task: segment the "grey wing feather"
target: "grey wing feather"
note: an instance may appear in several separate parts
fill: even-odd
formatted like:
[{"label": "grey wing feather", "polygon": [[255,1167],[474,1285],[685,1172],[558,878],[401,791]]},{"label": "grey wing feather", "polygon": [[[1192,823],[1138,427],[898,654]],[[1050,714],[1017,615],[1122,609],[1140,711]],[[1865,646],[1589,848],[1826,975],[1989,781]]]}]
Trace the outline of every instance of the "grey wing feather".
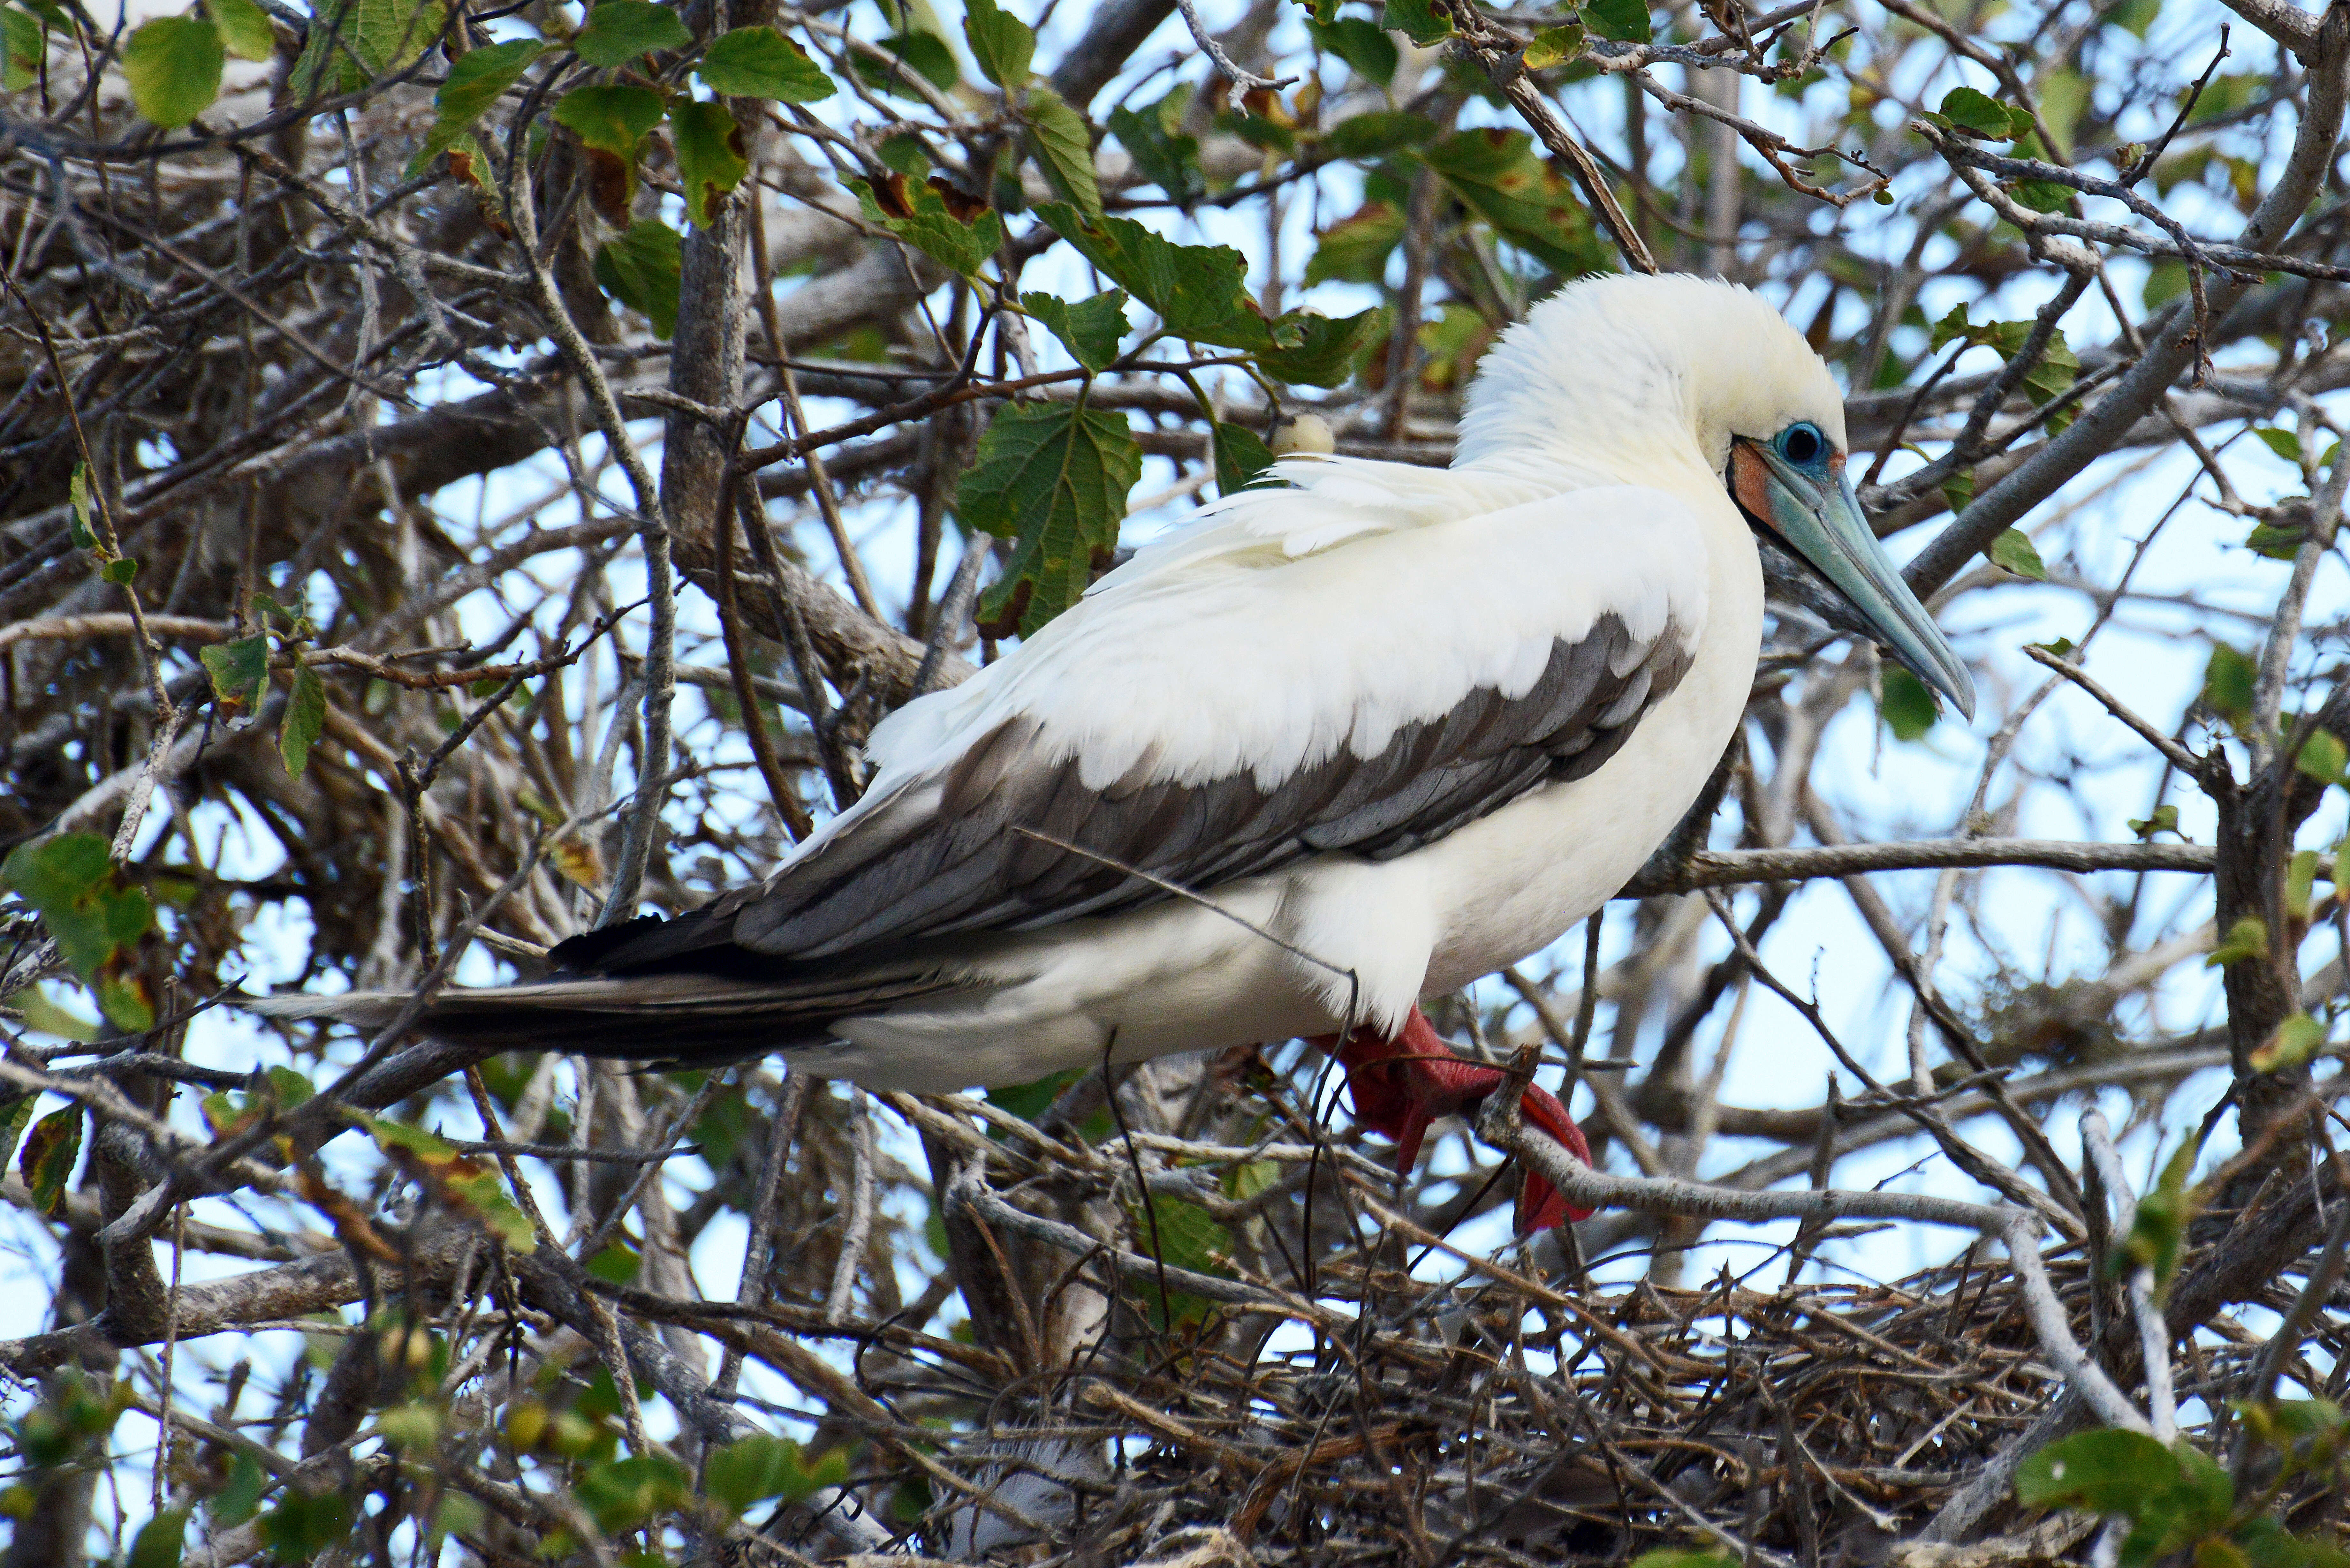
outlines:
[{"label": "grey wing feather", "polygon": [[1644,643],[1607,615],[1585,637],[1556,642],[1542,675],[1519,697],[1479,689],[1445,714],[1403,727],[1370,758],[1342,750],[1267,789],[1245,773],[1191,785],[1152,777],[1150,755],[1107,788],[1087,788],[1076,758],[1039,765],[1039,728],[1029,719],[1008,720],[971,746],[941,774],[912,782],[809,857],[700,912],[598,953],[596,967],[610,971],[690,962],[696,949],[721,944],[793,960],[822,960],[879,944],[974,931],[1027,929],[1144,906],[1171,896],[1163,883],[1194,890],[1275,870],[1310,856],[1336,850],[1384,860],[1428,845],[1547,783],[1587,775],[1617,753],[1649,708],[1676,687],[1690,665],[1677,626]]}]

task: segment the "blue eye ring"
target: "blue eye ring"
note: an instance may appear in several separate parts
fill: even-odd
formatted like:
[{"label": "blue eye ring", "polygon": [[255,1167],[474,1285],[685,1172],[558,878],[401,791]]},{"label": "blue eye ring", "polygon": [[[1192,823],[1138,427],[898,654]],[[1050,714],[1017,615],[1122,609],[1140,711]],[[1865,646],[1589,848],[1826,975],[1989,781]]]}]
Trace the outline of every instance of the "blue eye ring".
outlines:
[{"label": "blue eye ring", "polygon": [[1820,461],[1828,452],[1828,441],[1817,426],[1808,421],[1800,421],[1788,427],[1780,433],[1774,443],[1781,455],[1793,464],[1807,467]]}]

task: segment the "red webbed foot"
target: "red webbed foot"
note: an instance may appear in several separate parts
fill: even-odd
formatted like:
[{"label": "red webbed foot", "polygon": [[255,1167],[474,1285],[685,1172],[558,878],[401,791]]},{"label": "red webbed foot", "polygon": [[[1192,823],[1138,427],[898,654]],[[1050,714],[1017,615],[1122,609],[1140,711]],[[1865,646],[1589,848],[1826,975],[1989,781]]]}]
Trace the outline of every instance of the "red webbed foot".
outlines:
[{"label": "red webbed foot", "polygon": [[[1504,1071],[1459,1057],[1416,1007],[1400,1033],[1389,1039],[1368,1028],[1359,1028],[1343,1041],[1336,1034],[1310,1037],[1309,1044],[1336,1057],[1346,1069],[1357,1120],[1396,1141],[1399,1175],[1408,1173],[1415,1164],[1428,1127],[1439,1117],[1471,1110],[1508,1079]],[[1530,1168],[1524,1171],[1516,1210],[1517,1231],[1523,1235],[1587,1217],[1592,1210],[1570,1207],[1546,1179]],[[1555,1096],[1537,1085],[1528,1085],[1520,1100],[1523,1116],[1587,1165],[1590,1152],[1579,1127]]]}]

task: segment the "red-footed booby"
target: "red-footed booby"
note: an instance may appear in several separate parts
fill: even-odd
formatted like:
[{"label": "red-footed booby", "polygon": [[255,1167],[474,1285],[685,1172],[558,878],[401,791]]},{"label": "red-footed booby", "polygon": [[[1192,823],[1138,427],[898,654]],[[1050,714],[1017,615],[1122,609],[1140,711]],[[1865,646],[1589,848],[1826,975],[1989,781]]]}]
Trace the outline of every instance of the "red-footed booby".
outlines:
[{"label": "red-footed booby", "polygon": [[[1970,678],[1871,535],[1849,483],[1842,398],[1821,358],[1757,296],[1721,282],[1621,275],[1571,284],[1501,337],[1476,373],[1450,469],[1296,454],[1101,579],[1080,603],[962,685],[908,702],[870,735],[871,787],[759,881],[667,922],[649,916],[556,947],[556,979],[442,994],[422,1026],[446,1040],[705,1064],[772,1054],[809,1074],[918,1093],[1026,1082],[1058,1070],[1305,1036],[1347,1064],[1357,1119],[1394,1138],[1408,1170],[1430,1119],[1479,1103],[1504,1075],[1450,1053],[1417,1005],[1544,949],[1621,888],[1695,802],[1736,729],[1753,677],[1764,611],[1757,536],[1799,558],[1908,666],[1971,716]],[[265,1012],[381,1021],[404,996],[268,999]],[[1532,1088],[1528,1118],[1588,1157],[1565,1108]],[[1521,1228],[1558,1223],[1565,1206],[1539,1182],[1520,1196]]]}]

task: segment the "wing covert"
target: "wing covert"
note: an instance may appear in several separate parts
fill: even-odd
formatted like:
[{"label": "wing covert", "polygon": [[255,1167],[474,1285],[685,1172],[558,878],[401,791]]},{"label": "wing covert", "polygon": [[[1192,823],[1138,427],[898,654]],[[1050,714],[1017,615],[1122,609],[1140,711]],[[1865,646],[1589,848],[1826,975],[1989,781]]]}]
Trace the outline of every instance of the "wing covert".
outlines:
[{"label": "wing covert", "polygon": [[[1235,518],[1170,549],[1172,566],[1110,579],[1002,664],[897,714],[874,737],[882,767],[870,792],[768,878],[600,955],[598,968],[677,962],[714,941],[789,960],[822,960],[869,946],[983,930],[1023,930],[1139,908],[1172,897],[1163,884],[1201,890],[1334,851],[1385,860],[1427,845],[1544,785],[1598,768],[1685,674],[1706,612],[1702,545],[1684,504],[1659,492],[1622,487],[1555,495],[1480,515],[1356,534],[1293,557],[1241,506]],[[1268,509],[1298,493],[1272,491],[1235,496]]]}]

